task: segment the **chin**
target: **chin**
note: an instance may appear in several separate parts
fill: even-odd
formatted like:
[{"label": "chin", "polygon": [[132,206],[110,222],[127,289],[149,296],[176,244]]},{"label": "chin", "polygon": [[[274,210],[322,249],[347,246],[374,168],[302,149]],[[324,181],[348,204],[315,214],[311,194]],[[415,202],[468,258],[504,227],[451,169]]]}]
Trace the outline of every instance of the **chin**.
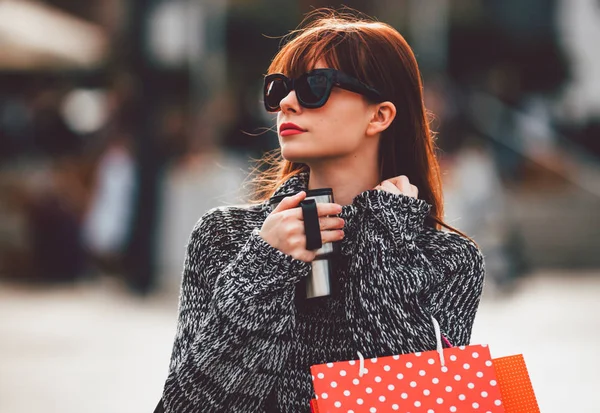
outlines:
[{"label": "chin", "polygon": [[285,154],[282,151],[282,157],[286,160],[290,162],[297,163],[306,163],[312,159],[314,158],[303,156],[296,156]]},{"label": "chin", "polygon": [[305,144],[297,145],[290,145],[290,143],[286,143],[281,148],[282,157],[289,162],[300,163],[305,163],[305,164],[320,160],[331,159],[341,156],[338,150],[332,150],[324,151],[322,150],[318,151],[310,150],[314,148],[307,148]]},{"label": "chin", "polygon": [[284,145],[281,150],[282,157],[286,160],[290,162],[301,163],[305,163],[307,160],[315,158],[309,152],[300,148],[290,148],[289,145]]}]

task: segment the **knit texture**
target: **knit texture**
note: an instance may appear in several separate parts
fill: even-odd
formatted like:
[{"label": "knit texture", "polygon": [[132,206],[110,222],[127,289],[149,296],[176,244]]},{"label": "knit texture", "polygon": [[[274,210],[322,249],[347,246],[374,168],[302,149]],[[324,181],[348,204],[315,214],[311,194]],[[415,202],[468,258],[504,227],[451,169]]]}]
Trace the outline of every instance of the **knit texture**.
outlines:
[{"label": "knit texture", "polygon": [[[336,296],[323,299],[299,300],[295,297],[296,284],[310,272],[311,264],[295,259],[271,246],[258,233],[270,211],[268,201],[258,205],[214,208],[204,214],[193,229],[186,251],[179,302],[178,323],[169,370],[163,393],[163,406],[167,413],[225,412],[308,413],[310,399],[314,396],[310,368],[314,364],[357,359],[357,350],[367,358],[436,349],[436,340],[431,315],[438,320],[443,333],[453,345],[468,345],[483,286],[485,260],[476,245],[460,235],[423,226],[432,205],[422,200],[378,190],[367,190],[356,196],[350,205],[345,205],[339,216],[346,220],[345,237],[340,243],[341,253],[336,262],[339,292]],[[309,172],[303,172],[283,182],[274,195],[291,194],[307,189]]]}]

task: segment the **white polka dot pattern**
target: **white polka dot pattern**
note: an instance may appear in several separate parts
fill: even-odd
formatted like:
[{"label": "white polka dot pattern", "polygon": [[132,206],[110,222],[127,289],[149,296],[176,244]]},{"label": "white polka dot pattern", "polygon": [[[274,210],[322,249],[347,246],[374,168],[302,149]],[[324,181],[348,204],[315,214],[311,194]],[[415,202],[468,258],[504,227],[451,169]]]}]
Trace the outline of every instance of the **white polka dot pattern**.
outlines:
[{"label": "white polka dot pattern", "polygon": [[437,351],[431,351],[397,356],[370,358],[369,372],[359,378],[358,363],[348,361],[311,366],[319,412],[339,413],[360,412],[384,412],[401,411],[415,413],[478,412],[505,413],[501,395],[488,346],[473,345],[444,349],[446,365],[442,368]]}]

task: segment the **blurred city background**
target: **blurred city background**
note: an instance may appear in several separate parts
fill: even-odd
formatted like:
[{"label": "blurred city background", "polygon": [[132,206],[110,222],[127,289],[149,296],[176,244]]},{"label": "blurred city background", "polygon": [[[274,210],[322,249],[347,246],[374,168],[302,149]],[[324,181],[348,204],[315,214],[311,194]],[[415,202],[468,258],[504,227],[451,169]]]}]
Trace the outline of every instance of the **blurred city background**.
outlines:
[{"label": "blurred city background", "polygon": [[[178,293],[186,242],[196,221],[209,207],[247,203],[253,160],[278,147],[273,116],[264,114],[260,99],[262,77],[281,40],[312,8],[339,4],[315,0],[0,0],[0,412],[123,413],[151,412],[162,392],[175,331]],[[524,352],[542,413],[600,412],[595,396],[600,386],[600,51],[600,0],[353,0],[344,3],[396,27],[414,48],[423,74],[426,105],[433,114],[444,178],[447,222],[475,238],[486,257],[487,282],[473,333],[473,343],[489,343],[494,357]]]}]

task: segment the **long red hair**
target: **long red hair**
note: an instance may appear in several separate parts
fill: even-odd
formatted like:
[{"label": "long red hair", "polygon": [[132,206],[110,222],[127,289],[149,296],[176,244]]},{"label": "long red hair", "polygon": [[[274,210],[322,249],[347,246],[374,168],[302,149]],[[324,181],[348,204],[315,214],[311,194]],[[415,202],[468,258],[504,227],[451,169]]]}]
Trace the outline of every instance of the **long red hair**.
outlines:
[{"label": "long red hair", "polygon": [[[319,9],[310,13],[296,30],[284,37],[285,42],[270,64],[267,73],[282,73],[291,77],[296,77],[312,68],[319,59],[324,59],[328,66],[343,71],[382,92],[397,107],[397,114],[389,128],[382,133],[379,149],[380,181],[404,174],[419,190],[419,197],[433,206],[424,224],[437,229],[443,226],[466,237],[459,231],[443,222],[442,185],[439,166],[435,152],[434,136],[429,126],[429,114],[424,106],[421,75],[414,54],[403,36],[390,25],[347,13],[342,13],[329,9]],[[273,195],[278,186],[291,177],[309,168],[306,164],[291,162],[282,158],[280,148],[265,154],[258,167],[269,165],[267,169],[260,172],[254,180],[254,198],[251,203],[263,202]]]}]

